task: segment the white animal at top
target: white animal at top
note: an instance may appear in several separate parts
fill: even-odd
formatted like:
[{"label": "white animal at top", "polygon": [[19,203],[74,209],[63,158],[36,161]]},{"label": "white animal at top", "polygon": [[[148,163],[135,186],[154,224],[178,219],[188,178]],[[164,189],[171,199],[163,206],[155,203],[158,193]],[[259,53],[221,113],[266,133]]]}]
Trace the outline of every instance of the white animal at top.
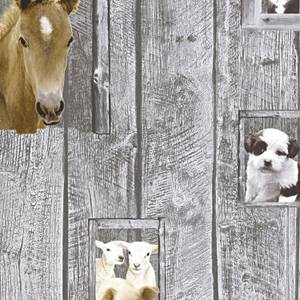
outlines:
[{"label": "white animal at top", "polygon": [[123,242],[122,244],[124,248],[128,250],[129,258],[129,265],[128,270],[126,276],[126,280],[138,289],[139,289],[145,286],[153,287],[157,286],[156,282],[155,273],[150,261],[151,254],[158,253],[158,245],[150,244],[146,242],[137,242],[129,243]]},{"label": "white animal at top", "polygon": [[122,265],[124,262],[124,255],[122,246],[119,241],[113,241],[106,243],[101,242],[96,240],[95,243],[96,247],[102,249],[102,257],[96,259],[96,296],[98,296],[100,287],[107,279],[115,278],[115,274],[114,269],[115,265]]},{"label": "white animal at top", "polygon": [[159,292],[158,288],[154,287],[143,287],[139,289],[136,288],[126,280],[119,278],[113,278],[108,280],[102,285],[100,290],[99,295],[95,300],[154,300]]}]

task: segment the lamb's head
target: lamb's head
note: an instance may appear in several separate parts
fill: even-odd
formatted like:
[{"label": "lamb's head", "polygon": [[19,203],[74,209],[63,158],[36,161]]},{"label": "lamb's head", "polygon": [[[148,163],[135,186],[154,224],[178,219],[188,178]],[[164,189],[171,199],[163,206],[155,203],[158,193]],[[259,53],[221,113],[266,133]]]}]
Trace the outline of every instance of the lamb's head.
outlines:
[{"label": "lamb's head", "polygon": [[121,242],[117,241],[113,241],[106,243],[101,242],[96,240],[95,243],[97,248],[100,248],[102,251],[102,257],[106,264],[111,265],[122,265],[124,262],[124,257],[123,248]]},{"label": "lamb's head", "polygon": [[151,254],[159,253],[158,252],[158,245],[148,244],[150,243],[144,242],[138,242],[128,243],[124,242],[122,244],[125,249],[128,250],[129,258],[129,268],[131,272],[136,273],[141,273],[145,271],[148,267],[150,264],[150,258]]}]

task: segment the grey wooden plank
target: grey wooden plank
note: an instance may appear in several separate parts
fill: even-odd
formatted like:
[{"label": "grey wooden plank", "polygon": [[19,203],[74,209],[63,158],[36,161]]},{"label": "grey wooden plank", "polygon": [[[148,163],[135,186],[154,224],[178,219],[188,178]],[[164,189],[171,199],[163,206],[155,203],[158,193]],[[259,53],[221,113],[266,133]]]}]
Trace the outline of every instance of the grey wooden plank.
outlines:
[{"label": "grey wooden plank", "polygon": [[63,202],[63,186],[64,182],[63,167],[63,129],[46,129],[34,135],[17,135],[10,131],[0,131],[0,183],[1,187],[0,200],[0,209],[1,213],[0,226],[0,298],[5,300],[24,299],[60,299],[62,295],[62,246],[63,216],[62,212]]},{"label": "grey wooden plank", "polygon": [[154,228],[158,229],[160,221],[159,220],[147,219],[123,219],[120,218],[116,219],[96,219],[98,228],[109,229],[120,229],[124,228],[129,229],[147,229]]},{"label": "grey wooden plank", "polygon": [[168,229],[166,235],[166,299],[212,299],[213,295],[212,260],[211,256],[212,214],[212,198],[211,194],[213,155],[213,85],[212,81],[213,57],[213,1],[154,0],[142,2],[142,84],[143,156],[144,160],[143,177],[143,217],[152,217],[163,216],[167,218],[166,223]]},{"label": "grey wooden plank", "polygon": [[93,15],[93,74],[92,87],[93,109],[93,132],[100,134],[110,134],[110,104],[109,77],[110,71],[109,42],[109,0],[94,0]]},{"label": "grey wooden plank", "polygon": [[[0,183],[1,187],[0,200],[0,209],[1,213],[0,228],[0,298],[12,300],[17,299],[60,299],[62,295],[62,229],[63,186],[64,182],[63,167],[63,129],[46,129],[35,135],[27,135],[19,136],[10,131],[0,131]],[[10,0],[3,0],[0,4],[0,14],[10,4]]]},{"label": "grey wooden plank", "polygon": [[110,0],[110,58],[111,63],[110,84],[111,108],[111,134],[107,136],[100,136],[92,132],[92,121],[91,78],[93,73],[92,48],[92,36],[93,28],[92,23],[93,5],[92,1],[83,0],[78,12],[73,18],[76,41],[70,54],[67,90],[69,100],[67,109],[68,127],[68,182],[69,204],[69,299],[88,299],[88,253],[89,249],[88,232],[88,218],[92,217],[113,218],[137,217],[137,211],[135,197],[134,171],[136,162],[136,125],[135,102],[135,0]]},{"label": "grey wooden plank", "polygon": [[217,195],[218,251],[219,277],[219,299],[295,299],[295,271],[293,267],[297,261],[295,248],[289,248],[289,244],[293,247],[296,229],[294,219],[296,219],[296,210],[292,208],[252,208],[242,209],[238,207],[239,200],[237,192],[238,170],[237,160],[238,138],[238,110],[298,110],[298,94],[297,59],[294,44],[294,34],[290,32],[241,32],[239,24],[239,1],[228,2],[218,1],[216,13],[220,16],[217,21],[217,94]]},{"label": "grey wooden plank", "polygon": [[240,118],[269,118],[282,119],[287,118],[291,119],[296,118],[300,118],[300,111],[298,110],[241,110],[239,113]]}]

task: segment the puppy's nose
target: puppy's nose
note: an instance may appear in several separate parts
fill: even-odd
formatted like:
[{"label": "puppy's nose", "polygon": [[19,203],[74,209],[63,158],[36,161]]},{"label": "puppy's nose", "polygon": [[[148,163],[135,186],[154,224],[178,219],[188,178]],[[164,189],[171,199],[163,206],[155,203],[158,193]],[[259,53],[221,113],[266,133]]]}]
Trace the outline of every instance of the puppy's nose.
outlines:
[{"label": "puppy's nose", "polygon": [[264,163],[264,164],[266,167],[270,167],[272,164],[273,163],[269,160],[265,160]]},{"label": "puppy's nose", "polygon": [[124,258],[123,256],[119,256],[118,258],[121,262],[122,260],[123,262]]},{"label": "puppy's nose", "polygon": [[138,269],[140,266],[140,264],[133,264],[136,269]]}]

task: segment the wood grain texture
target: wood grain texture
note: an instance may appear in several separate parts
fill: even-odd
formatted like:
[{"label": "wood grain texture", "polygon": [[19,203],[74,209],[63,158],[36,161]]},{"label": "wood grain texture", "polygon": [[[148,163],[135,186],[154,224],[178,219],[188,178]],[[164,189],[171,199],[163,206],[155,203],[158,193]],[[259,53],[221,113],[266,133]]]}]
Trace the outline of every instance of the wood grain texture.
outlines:
[{"label": "wood grain texture", "polygon": [[[35,299],[61,299],[62,293],[62,248],[63,212],[62,214],[64,177],[63,170],[63,129],[56,128],[41,130],[38,134],[17,136],[13,131],[0,131],[0,183],[1,187],[0,198],[0,208],[1,214],[0,229],[0,298],[4,300]],[[0,2],[0,13],[9,5],[11,1],[5,0]]]},{"label": "wood grain texture", "polygon": [[238,170],[237,160],[238,138],[238,110],[252,109],[259,110],[299,109],[298,104],[298,73],[297,60],[294,42],[295,35],[291,32],[260,31],[252,32],[241,32],[240,23],[240,1],[236,0],[226,2],[217,0],[217,47],[216,51],[217,65],[217,175],[216,183],[217,195],[218,251],[219,279],[219,299],[295,299],[295,278],[296,250],[294,246],[296,238],[296,212],[292,207],[288,210],[284,208],[238,208],[239,201],[237,192]]},{"label": "wood grain texture", "polygon": [[[83,0],[79,9],[79,14],[73,17],[74,24],[80,23],[80,31],[75,24],[76,43],[72,49],[68,73],[67,95],[69,100],[67,109],[68,127],[68,183],[69,205],[69,283],[70,299],[88,299],[88,256],[89,250],[87,218],[94,217],[115,218],[136,217],[136,211],[134,175],[137,149],[136,144],[135,84],[135,0],[110,0],[110,51],[111,63],[110,84],[111,106],[111,134],[107,136],[101,136],[92,133],[92,119],[91,80],[87,80],[92,77],[92,23],[93,5],[92,1]],[[81,17],[85,16],[84,23]]]},{"label": "wood grain texture", "polygon": [[109,28],[109,0],[100,0],[102,1],[95,0],[93,6],[93,58],[93,74],[92,87],[93,109],[93,132],[100,134],[110,134],[110,93],[109,88],[110,82],[109,78],[110,74],[109,35],[110,35]]},{"label": "wood grain texture", "polygon": [[144,217],[166,216],[167,220],[166,248],[167,264],[166,271],[167,299],[212,299],[211,250],[211,201],[213,134],[213,92],[212,87],[213,37],[213,5],[211,1],[156,0],[152,1],[142,1],[142,76],[143,98],[142,104],[144,169],[143,174],[143,195]]},{"label": "wood grain texture", "polygon": [[63,186],[64,182],[63,169],[63,129],[45,129],[34,135],[25,135],[19,136],[9,131],[0,131],[0,183],[1,187],[0,200],[0,209],[1,213],[0,226],[0,298],[5,300],[24,299],[60,299],[62,292],[62,226]]}]

